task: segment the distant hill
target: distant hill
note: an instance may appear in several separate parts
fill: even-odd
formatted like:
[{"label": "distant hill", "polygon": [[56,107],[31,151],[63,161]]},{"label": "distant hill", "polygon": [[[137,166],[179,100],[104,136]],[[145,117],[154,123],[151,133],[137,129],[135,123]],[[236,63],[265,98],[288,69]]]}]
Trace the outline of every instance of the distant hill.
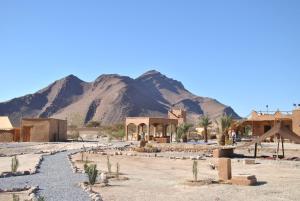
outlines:
[{"label": "distant hill", "polygon": [[20,118],[25,117],[52,117],[65,119],[74,114],[80,114],[86,123],[92,120],[100,121],[104,124],[108,125],[122,122],[126,116],[166,116],[168,110],[172,107],[180,107],[188,111],[188,121],[195,123],[201,114],[207,114],[214,119],[221,116],[224,113],[231,115],[235,118],[240,118],[231,107],[225,105],[212,98],[197,96],[186,90],[181,82],[169,78],[157,71],[153,70],[147,72],[135,79],[125,76],[114,74],[105,74],[100,76],[93,82],[85,82],[73,75],[70,75],[62,79],[56,81],[38,92],[4,102],[0,103],[0,116],[3,115],[9,116],[12,122],[15,126],[19,125]]}]

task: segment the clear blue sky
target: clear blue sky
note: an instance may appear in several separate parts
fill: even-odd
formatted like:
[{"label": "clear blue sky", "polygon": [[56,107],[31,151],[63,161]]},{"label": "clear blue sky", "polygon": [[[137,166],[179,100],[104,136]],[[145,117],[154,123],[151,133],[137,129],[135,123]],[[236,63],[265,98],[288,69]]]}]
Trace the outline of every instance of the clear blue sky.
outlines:
[{"label": "clear blue sky", "polygon": [[300,0],[239,0],[233,1],[169,0],[135,0],[79,1],[71,0],[27,1],[0,0],[0,67],[1,73],[0,102],[39,90],[52,82],[69,74],[73,74],[86,81],[91,81],[103,73],[116,73],[135,77],[150,69],[155,69],[170,77],[182,81],[187,89],[198,95],[216,98],[223,103],[231,106],[242,116],[249,114],[252,109],[265,109],[266,103],[273,109],[291,110],[293,102],[300,104]]}]

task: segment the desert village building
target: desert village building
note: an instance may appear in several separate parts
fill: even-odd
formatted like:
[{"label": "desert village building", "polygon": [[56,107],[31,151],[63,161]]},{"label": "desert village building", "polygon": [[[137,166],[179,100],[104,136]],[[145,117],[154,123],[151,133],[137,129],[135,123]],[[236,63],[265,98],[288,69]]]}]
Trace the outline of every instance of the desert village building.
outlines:
[{"label": "desert village building", "polygon": [[[144,138],[146,140],[152,140],[163,143],[169,143],[172,139],[172,134],[175,133],[177,128],[179,124],[186,122],[186,111],[179,109],[171,109],[168,113],[168,118],[145,117],[127,117],[125,123],[125,128],[126,140],[139,140]],[[130,134],[130,126],[134,126],[134,131]]]},{"label": "desert village building", "polygon": [[21,128],[13,128],[13,127],[8,117],[0,117],[0,142],[46,142],[67,141],[67,120],[62,120],[50,118],[23,118],[21,121]]},{"label": "desert village building", "polygon": [[64,120],[49,118],[23,118],[21,122],[21,129],[22,141],[25,142],[31,141],[34,142],[47,142],[66,141],[67,139],[67,122],[68,121]]},{"label": "desert village building", "polygon": [[249,118],[245,119],[242,123],[242,127],[249,126],[251,127],[253,136],[260,136],[269,131],[277,122],[281,122],[282,125],[292,131],[296,134],[300,136],[300,109],[298,108],[292,111],[285,114],[283,112],[277,111],[275,113],[271,113],[269,112],[265,113],[254,111],[251,114]]}]

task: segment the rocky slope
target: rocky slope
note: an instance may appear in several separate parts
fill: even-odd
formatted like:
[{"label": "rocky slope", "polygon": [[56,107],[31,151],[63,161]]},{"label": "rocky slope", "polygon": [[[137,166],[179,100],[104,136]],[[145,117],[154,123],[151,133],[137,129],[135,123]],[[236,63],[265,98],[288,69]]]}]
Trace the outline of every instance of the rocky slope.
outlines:
[{"label": "rocky slope", "polygon": [[126,116],[166,116],[168,110],[172,107],[180,107],[186,109],[188,113],[188,121],[195,122],[201,114],[207,114],[213,118],[217,118],[224,113],[230,114],[235,118],[239,118],[232,108],[222,104],[216,100],[210,98],[197,96],[185,89],[182,83],[167,77],[159,72],[153,70],[147,72],[135,79],[128,77],[115,74],[105,75],[101,75],[93,82],[85,82],[73,75],[68,76],[55,82],[47,87],[33,94],[28,95],[10,100],[6,102],[0,103],[0,115],[5,115],[9,116],[15,126],[18,126],[21,117],[52,117],[65,119],[70,117],[75,114],[79,114],[85,122],[93,120],[101,121],[104,124],[112,124],[122,122]]}]

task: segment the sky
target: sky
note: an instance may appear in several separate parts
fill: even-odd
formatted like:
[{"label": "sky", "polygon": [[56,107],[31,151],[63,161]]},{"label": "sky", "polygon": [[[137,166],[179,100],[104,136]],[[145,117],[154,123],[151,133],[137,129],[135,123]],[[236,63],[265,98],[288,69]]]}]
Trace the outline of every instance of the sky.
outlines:
[{"label": "sky", "polygon": [[253,110],[265,110],[268,104],[270,110],[291,110],[293,103],[300,103],[299,83],[300,73],[300,0],[218,0],[135,0],[106,0],[89,0],[83,1],[71,0],[31,1],[0,0],[0,72],[1,76],[0,93],[0,102],[34,92],[67,75],[73,74],[85,81],[93,81],[101,74],[115,73],[135,78],[149,70],[154,69],[174,79],[181,81],[188,90],[200,96],[212,97],[231,107],[240,115],[245,117]]}]

